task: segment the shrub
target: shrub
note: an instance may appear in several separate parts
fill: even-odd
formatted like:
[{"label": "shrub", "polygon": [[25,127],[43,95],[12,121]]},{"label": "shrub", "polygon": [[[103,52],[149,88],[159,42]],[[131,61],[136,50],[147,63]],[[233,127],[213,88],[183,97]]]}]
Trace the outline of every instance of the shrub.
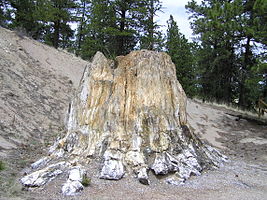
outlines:
[{"label": "shrub", "polygon": [[0,161],[0,171],[4,170],[5,168],[5,163],[2,161]]},{"label": "shrub", "polygon": [[82,180],[82,182],[81,182],[84,187],[88,187],[90,185],[91,181],[91,179],[86,176],[88,175],[84,174]]}]

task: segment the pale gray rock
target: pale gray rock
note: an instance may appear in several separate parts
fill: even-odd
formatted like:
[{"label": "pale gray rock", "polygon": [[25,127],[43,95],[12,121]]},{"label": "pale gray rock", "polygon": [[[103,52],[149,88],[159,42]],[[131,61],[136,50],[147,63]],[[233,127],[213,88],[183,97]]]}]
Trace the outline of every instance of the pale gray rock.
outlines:
[{"label": "pale gray rock", "polygon": [[50,169],[45,168],[47,169],[40,170],[32,173],[24,177],[20,180],[23,185],[27,187],[39,187],[54,179],[57,176],[61,174],[62,174],[63,171],[58,169],[48,168]]},{"label": "pale gray rock", "polygon": [[43,157],[45,158],[42,158],[32,164],[31,163],[31,168],[34,169],[36,169],[44,166],[52,159],[48,157]]},{"label": "pale gray rock", "polygon": [[144,167],[140,169],[140,171],[139,169],[137,173],[137,177],[139,181],[139,182],[145,185],[149,185],[150,183],[148,176],[148,172],[147,174],[148,169]]},{"label": "pale gray rock", "polygon": [[81,182],[82,182],[82,179],[85,172],[84,171],[81,167],[75,167],[70,170],[68,179],[64,185],[62,187],[62,192],[63,194],[68,196],[75,195],[79,194],[84,188],[84,187]]},{"label": "pale gray rock", "polygon": [[117,160],[106,160],[104,163],[104,165],[100,173],[100,178],[105,179],[116,180],[121,179],[124,175],[125,174],[124,167],[121,161]]},{"label": "pale gray rock", "polygon": [[165,175],[169,172],[172,171],[173,167],[173,165],[168,161],[166,156],[164,155],[166,154],[163,154],[156,156],[156,158],[152,166],[151,165],[151,169],[156,173],[154,174],[161,175]]},{"label": "pale gray rock", "polygon": [[184,185],[184,183],[185,179],[179,178],[175,178],[177,177],[173,178],[168,178],[166,179],[166,183],[173,185],[179,186]]},{"label": "pale gray rock", "polygon": [[82,184],[80,183],[82,182],[76,181],[72,181],[68,180],[62,187],[62,194],[67,195],[65,196],[70,196],[79,194],[84,188]]},{"label": "pale gray rock", "polygon": [[76,167],[72,169],[71,169],[69,173],[69,177],[68,179],[72,181],[77,181],[81,182],[82,181],[82,177],[84,173],[82,169],[80,167]]},{"label": "pale gray rock", "polygon": [[63,161],[55,164],[51,164],[48,166],[44,168],[37,171],[31,173],[27,175],[20,179],[20,182],[26,187],[39,187],[43,185],[57,177],[58,175],[62,174],[65,169],[69,167],[69,163]]}]

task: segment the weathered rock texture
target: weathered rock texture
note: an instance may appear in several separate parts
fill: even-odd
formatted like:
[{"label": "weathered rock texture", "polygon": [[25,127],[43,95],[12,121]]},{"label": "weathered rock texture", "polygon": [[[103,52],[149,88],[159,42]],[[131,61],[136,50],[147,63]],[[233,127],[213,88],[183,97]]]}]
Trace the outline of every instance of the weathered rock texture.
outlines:
[{"label": "weathered rock texture", "polygon": [[94,56],[91,66],[87,67],[81,81],[79,90],[69,109],[66,136],[58,141],[50,148],[49,156],[42,158],[31,166],[38,170],[21,179],[22,184],[29,187],[41,186],[63,172],[69,172],[69,177],[62,190],[66,195],[74,194],[82,189],[81,178],[86,172],[86,166],[92,159],[99,160],[100,178],[107,179],[120,179],[127,174],[135,174],[138,180],[144,184],[149,184],[149,173],[157,175],[166,175],[166,182],[173,184],[180,184],[192,175],[199,175],[203,169],[217,167],[225,158],[216,150],[202,143],[191,131],[186,118],[186,96],[180,84],[176,78],[175,66],[167,54],[144,50],[133,52],[126,56],[117,57],[115,62],[107,59],[99,52]]}]

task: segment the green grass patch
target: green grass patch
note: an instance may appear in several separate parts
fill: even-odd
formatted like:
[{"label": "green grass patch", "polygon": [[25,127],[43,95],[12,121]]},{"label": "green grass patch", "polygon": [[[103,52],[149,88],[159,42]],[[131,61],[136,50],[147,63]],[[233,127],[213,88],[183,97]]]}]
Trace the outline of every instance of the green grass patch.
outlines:
[{"label": "green grass patch", "polygon": [[6,170],[5,169],[6,167],[4,162],[2,161],[0,161],[0,171]]},{"label": "green grass patch", "polygon": [[84,176],[83,174],[82,182],[81,182],[84,187],[88,187],[90,185],[91,181],[92,180],[88,177],[87,177],[86,173]]}]

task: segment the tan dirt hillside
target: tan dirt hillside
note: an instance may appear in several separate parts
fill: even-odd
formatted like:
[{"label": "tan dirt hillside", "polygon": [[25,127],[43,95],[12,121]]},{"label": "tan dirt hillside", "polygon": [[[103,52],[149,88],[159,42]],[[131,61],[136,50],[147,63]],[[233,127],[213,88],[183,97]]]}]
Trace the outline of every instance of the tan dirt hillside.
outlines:
[{"label": "tan dirt hillside", "polygon": [[[53,181],[43,188],[38,188],[31,191],[25,191],[19,183],[19,179],[27,171],[30,164],[47,153],[48,148],[58,136],[64,134],[64,120],[73,94],[78,85],[84,69],[89,63],[62,50],[55,49],[8,30],[0,28],[0,161],[4,163],[4,170],[0,170],[0,199],[54,200],[65,199],[69,200],[92,199],[147,199],[220,200],[267,200],[267,126],[261,125],[254,121],[247,120],[233,116],[239,113],[220,107],[213,106],[196,101],[188,99],[187,111],[189,123],[194,132],[207,142],[218,148],[222,152],[229,157],[229,162],[224,164],[220,169],[205,172],[200,176],[190,178],[184,185],[176,186],[166,184],[160,179],[154,180],[150,186],[142,185],[130,177],[126,177],[119,181],[106,181],[98,178],[98,166],[93,163],[90,166],[91,185],[84,190],[80,195],[72,197],[64,197],[59,190],[67,178],[61,175],[59,179]],[[152,174],[151,179],[157,179]]]},{"label": "tan dirt hillside", "polygon": [[21,145],[27,143],[29,139],[43,140],[53,132],[57,132],[58,129],[62,127],[63,118],[73,93],[73,88],[77,86],[84,68],[87,63],[66,52],[56,50],[52,48],[27,38],[19,36],[13,32],[0,28],[0,92],[1,96],[0,103],[0,129],[1,133],[0,140],[0,155],[4,156],[4,151],[16,148]]}]

